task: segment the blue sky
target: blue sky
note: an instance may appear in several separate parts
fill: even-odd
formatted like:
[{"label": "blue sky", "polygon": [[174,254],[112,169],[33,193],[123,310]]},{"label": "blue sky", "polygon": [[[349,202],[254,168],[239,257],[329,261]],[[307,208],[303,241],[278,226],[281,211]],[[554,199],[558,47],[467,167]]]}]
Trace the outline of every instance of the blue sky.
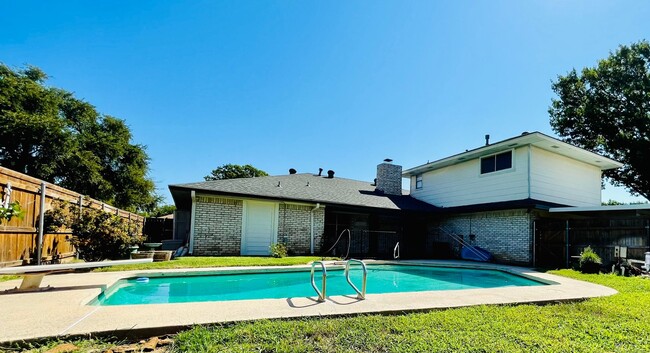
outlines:
[{"label": "blue sky", "polygon": [[[131,128],[136,143],[146,145],[151,161],[151,175],[162,195],[172,202],[166,185],[199,181],[215,167],[226,163],[251,164],[272,174],[286,174],[290,167],[302,172],[317,172],[319,167],[336,170],[336,176],[372,181],[378,163],[388,157],[407,168],[483,145],[485,133],[495,141],[536,130],[553,136],[547,111],[552,98],[551,81],[575,67],[593,66],[618,46],[648,38],[650,1],[320,1],[0,1],[0,61],[13,67],[37,65],[52,77],[47,84],[68,90],[97,107],[100,112],[124,119]],[[603,199],[631,200],[623,190],[605,190]]]}]

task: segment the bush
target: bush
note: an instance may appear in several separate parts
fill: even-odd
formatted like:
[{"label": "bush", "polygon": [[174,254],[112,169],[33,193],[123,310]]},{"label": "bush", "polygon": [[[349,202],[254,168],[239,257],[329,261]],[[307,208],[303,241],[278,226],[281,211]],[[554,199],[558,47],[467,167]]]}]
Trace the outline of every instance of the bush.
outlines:
[{"label": "bush", "polygon": [[580,262],[579,260],[581,272],[586,273],[598,273],[602,263],[601,259],[593,250],[590,246],[587,246],[580,255]]},{"label": "bush", "polygon": [[5,208],[0,202],[0,221],[5,220],[9,221],[14,217],[21,219],[22,219],[24,213],[22,210],[18,201],[14,201],[16,202],[9,203]]},{"label": "bush", "polygon": [[47,221],[45,228],[49,231],[59,231],[65,228],[71,229],[72,235],[70,241],[76,248],[81,258],[86,261],[99,261],[107,259],[116,259],[129,257],[130,246],[141,243],[144,239],[139,224],[106,212],[88,207],[84,207],[81,211],[75,206],[62,202],[54,204],[53,209],[46,211],[45,217]]},{"label": "bush", "polygon": [[288,249],[286,245],[281,243],[277,243],[270,246],[270,248],[271,256],[277,258],[282,258],[287,256],[288,254]]},{"label": "bush", "polygon": [[53,200],[50,209],[45,212],[44,217],[44,231],[47,233],[55,233],[64,231],[70,228],[76,216],[70,205],[70,208],[65,201],[59,200]]}]

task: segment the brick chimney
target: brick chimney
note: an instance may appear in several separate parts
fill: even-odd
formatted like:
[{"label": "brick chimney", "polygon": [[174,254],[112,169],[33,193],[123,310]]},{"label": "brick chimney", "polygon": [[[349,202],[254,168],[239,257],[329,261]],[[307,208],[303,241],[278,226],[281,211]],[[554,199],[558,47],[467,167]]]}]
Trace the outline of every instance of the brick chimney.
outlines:
[{"label": "brick chimney", "polygon": [[392,164],[390,159],[385,159],[383,163],[379,164],[377,168],[376,191],[382,192],[388,195],[402,195],[402,167],[398,165]]}]

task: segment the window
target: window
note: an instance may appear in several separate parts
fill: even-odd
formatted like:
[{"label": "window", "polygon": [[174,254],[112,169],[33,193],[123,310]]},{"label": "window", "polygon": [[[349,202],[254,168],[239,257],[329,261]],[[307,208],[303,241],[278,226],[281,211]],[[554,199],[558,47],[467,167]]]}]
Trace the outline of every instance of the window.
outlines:
[{"label": "window", "polygon": [[422,175],[416,175],[416,189],[421,189],[423,184]]},{"label": "window", "polygon": [[481,174],[484,174],[502,170],[512,168],[512,151],[508,151],[503,153],[481,158]]}]

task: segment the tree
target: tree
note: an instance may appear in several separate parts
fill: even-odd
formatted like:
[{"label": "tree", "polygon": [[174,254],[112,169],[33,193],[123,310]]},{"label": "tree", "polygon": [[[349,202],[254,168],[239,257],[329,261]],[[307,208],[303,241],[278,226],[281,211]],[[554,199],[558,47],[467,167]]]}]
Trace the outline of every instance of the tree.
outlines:
[{"label": "tree", "polygon": [[149,160],[144,146],[131,143],[132,134],[123,120],[98,113],[93,105],[76,98],[65,90],[44,86],[48,76],[38,68],[30,67],[16,71],[0,63],[0,165],[47,181],[131,211],[144,211],[153,209],[159,198],[155,193],[155,185],[148,176]]},{"label": "tree", "polygon": [[259,177],[263,176],[267,176],[269,175],[265,172],[256,168],[251,165],[247,165],[225,164],[215,169],[208,175],[203,178],[207,181],[231,179],[242,178]]},{"label": "tree", "polygon": [[151,212],[149,216],[152,217],[159,217],[171,214],[176,210],[176,206],[174,205],[161,205],[163,206],[158,206]]},{"label": "tree", "polygon": [[586,67],[579,73],[574,69],[565,76],[560,76],[551,86],[559,98],[553,100],[549,110],[551,126],[565,141],[622,162],[624,166],[616,170],[605,171],[605,175],[615,184],[624,186],[630,191],[650,199],[650,119],[650,44],[645,40],[628,46],[621,46],[607,58],[600,61],[596,67]]}]

